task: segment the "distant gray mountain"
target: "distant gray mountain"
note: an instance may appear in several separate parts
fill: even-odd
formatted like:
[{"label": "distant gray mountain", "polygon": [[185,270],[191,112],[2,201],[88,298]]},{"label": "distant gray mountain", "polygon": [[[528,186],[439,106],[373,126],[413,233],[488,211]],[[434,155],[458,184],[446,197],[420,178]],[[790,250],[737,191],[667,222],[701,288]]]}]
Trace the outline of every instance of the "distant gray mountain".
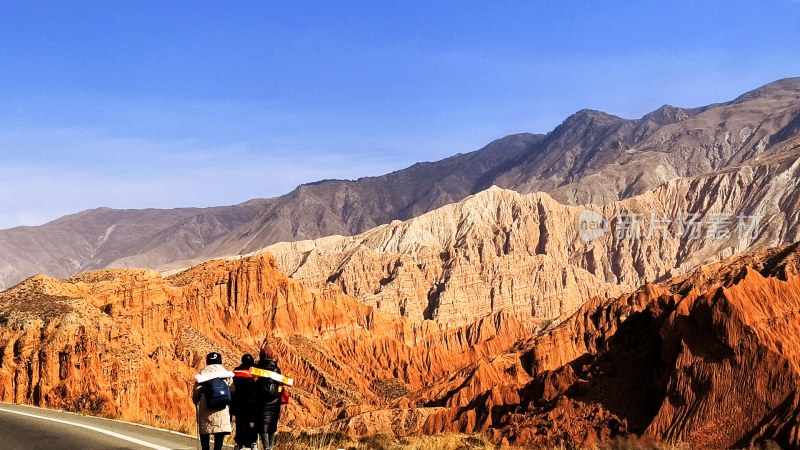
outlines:
[{"label": "distant gray mountain", "polygon": [[440,161],[420,163],[383,176],[363,178],[355,181],[329,180],[303,185],[283,196],[271,199],[258,199],[232,206],[208,208],[117,210],[106,208],[94,209],[63,217],[41,226],[0,230],[0,288],[6,288],[36,273],[62,278],[87,270],[114,267],[145,267],[152,268],[179,267],[221,255],[235,254],[282,241],[311,238],[332,234],[354,234],[395,219],[407,219],[463,198],[482,189],[480,177],[531,149],[543,136],[521,134],[500,139],[475,152],[457,155]]},{"label": "distant gray mountain", "polygon": [[605,204],[646,192],[670,180],[718,172],[761,162],[796,150],[800,144],[800,77],[777,81],[747,93],[730,102],[691,109],[664,106],[634,121],[595,111],[582,109],[546,135],[520,134],[498,139],[482,149],[435,162],[420,163],[389,174],[350,181],[329,180],[303,185],[282,197],[255,200],[229,207],[146,210],[95,209],[68,216],[38,227],[21,227],[0,231],[0,287],[7,287],[37,272],[63,278],[88,269],[132,266],[158,268],[180,267],[218,256],[251,252],[277,242],[316,238],[333,234],[352,235],[394,220],[405,220],[459,200],[494,185],[524,193],[544,191],[563,204]]}]

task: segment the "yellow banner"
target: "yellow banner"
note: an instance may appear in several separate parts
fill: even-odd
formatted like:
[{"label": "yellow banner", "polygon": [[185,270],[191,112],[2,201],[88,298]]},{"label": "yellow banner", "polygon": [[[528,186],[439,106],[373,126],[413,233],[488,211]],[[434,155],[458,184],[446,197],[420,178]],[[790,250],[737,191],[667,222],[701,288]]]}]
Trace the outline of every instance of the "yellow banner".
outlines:
[{"label": "yellow banner", "polygon": [[263,377],[270,378],[278,382],[289,386],[293,386],[294,381],[293,379],[278,373],[263,369],[252,367],[250,370],[251,375],[258,377]]}]

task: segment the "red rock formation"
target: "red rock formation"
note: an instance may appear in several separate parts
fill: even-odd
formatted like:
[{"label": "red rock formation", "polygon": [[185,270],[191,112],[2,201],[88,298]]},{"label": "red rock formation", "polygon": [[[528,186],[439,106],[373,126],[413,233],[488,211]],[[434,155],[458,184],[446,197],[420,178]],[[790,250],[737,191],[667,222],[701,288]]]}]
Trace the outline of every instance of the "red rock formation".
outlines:
[{"label": "red rock formation", "polygon": [[166,279],[148,270],[93,271],[61,282],[38,276],[0,294],[0,399],[114,416],[191,427],[193,413],[188,394],[192,375],[210,349],[221,350],[229,367],[244,351],[253,351],[268,334],[285,370],[298,381],[283,425],[336,428],[354,434],[388,432],[400,434],[485,431],[493,440],[520,444],[582,446],[622,436],[642,436],[705,448],[741,446],[768,439],[787,447],[800,447],[800,399],[796,394],[800,372],[800,250],[800,244],[741,256],[613,299],[593,298],[570,318],[535,335],[507,312],[498,312],[457,328],[430,321],[416,322],[379,312],[333,289],[311,290],[279,273],[271,256],[211,262]]},{"label": "red rock formation", "polygon": [[[284,423],[291,426],[319,426],[334,420],[385,408],[409,392],[413,392],[487,356],[504,352],[518,339],[530,332],[506,313],[492,315],[465,327],[450,327],[431,323],[415,324],[400,318],[387,316],[332,289],[311,290],[278,272],[270,255],[231,261],[212,261],[165,280],[155,272],[143,270],[117,270],[90,272],[61,282],[38,276],[0,294],[0,400],[42,405],[151,422],[182,422],[190,430],[194,413],[188,396],[193,374],[199,368],[207,351],[220,350],[228,367],[236,363],[243,352],[254,352],[266,334],[281,357],[282,369],[298,380]],[[422,423],[428,412],[410,406],[408,414]]]},{"label": "red rock formation", "polygon": [[563,443],[570,446],[587,445],[616,436],[643,435],[660,440],[689,443],[693,448],[723,448],[744,446],[771,439],[788,448],[800,447],[800,401],[797,390],[800,373],[800,243],[787,248],[770,250],[710,266],[659,286],[646,286],[636,292],[613,300],[595,299],[559,326],[522,344],[507,357],[516,357],[533,378],[529,383],[497,387],[473,394],[475,399],[464,407],[437,412],[425,423],[425,432],[488,430],[497,440],[544,445]]}]

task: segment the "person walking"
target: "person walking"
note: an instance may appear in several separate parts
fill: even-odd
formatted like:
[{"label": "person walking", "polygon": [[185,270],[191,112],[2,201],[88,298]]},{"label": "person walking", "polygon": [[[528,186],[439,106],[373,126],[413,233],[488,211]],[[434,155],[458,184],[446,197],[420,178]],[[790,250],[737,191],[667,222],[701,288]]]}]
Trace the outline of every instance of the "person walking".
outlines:
[{"label": "person walking", "polygon": [[222,364],[222,356],[216,352],[211,352],[206,357],[206,365],[195,377],[195,381],[192,392],[192,398],[197,410],[198,433],[199,433],[202,450],[210,450],[210,436],[214,435],[214,450],[222,450],[224,437],[232,432],[229,406],[231,399],[231,394],[235,389],[233,382],[234,373],[225,369]]},{"label": "person walking", "polygon": [[[280,383],[268,377],[258,377],[255,382],[256,398],[258,406],[258,418],[257,429],[264,450],[274,450],[276,432],[281,410],[281,396],[283,388]],[[277,358],[271,348],[267,345],[262,348],[259,355],[259,360],[256,366],[258,368],[280,374]]]},{"label": "person walking", "polygon": [[242,450],[247,449],[258,450],[258,434],[256,428],[257,405],[256,400],[255,381],[252,376],[250,370],[255,364],[254,357],[249,354],[244,354],[241,359],[241,364],[234,369],[234,375],[233,382],[235,389],[231,406],[231,413],[235,417],[236,433],[234,438],[235,444],[234,450]]}]

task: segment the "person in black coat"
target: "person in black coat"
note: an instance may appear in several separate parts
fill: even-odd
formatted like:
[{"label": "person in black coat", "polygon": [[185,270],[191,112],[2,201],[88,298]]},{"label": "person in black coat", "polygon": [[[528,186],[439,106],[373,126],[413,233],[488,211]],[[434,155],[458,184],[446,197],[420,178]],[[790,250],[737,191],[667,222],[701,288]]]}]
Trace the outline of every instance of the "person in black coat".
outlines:
[{"label": "person in black coat", "polygon": [[[264,450],[273,450],[275,442],[275,436],[280,415],[281,409],[281,394],[282,388],[280,384],[276,381],[266,377],[260,377],[255,381],[256,399],[258,407],[257,428]],[[270,347],[263,347],[259,356],[259,360],[256,367],[278,373],[281,373],[277,363],[277,359]]]},{"label": "person in black coat", "polygon": [[257,407],[255,387],[255,381],[250,373],[250,369],[254,364],[254,357],[248,353],[242,356],[240,365],[234,369],[234,374],[233,383],[235,387],[235,394],[232,399],[231,410],[231,414],[235,416],[236,432],[234,439],[236,445],[234,450],[257,449],[257,442],[258,436],[256,426],[258,412]]}]

